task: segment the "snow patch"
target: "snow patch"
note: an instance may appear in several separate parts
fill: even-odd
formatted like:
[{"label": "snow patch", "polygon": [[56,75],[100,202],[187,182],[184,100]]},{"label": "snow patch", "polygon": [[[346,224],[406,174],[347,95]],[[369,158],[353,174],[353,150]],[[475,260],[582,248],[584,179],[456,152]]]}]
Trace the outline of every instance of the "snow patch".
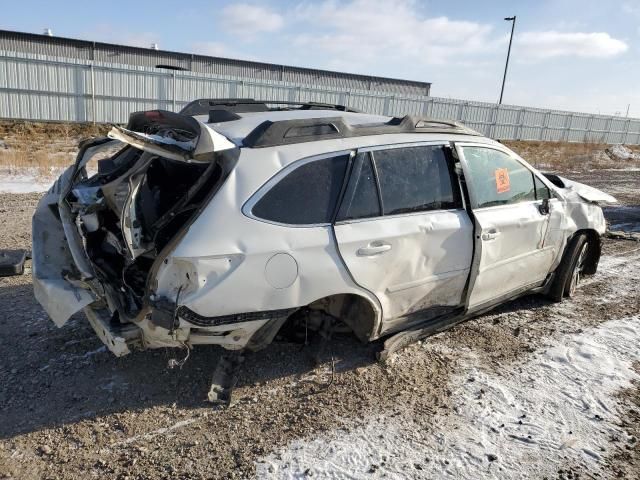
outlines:
[{"label": "snow patch", "polygon": [[624,145],[620,144],[616,144],[606,148],[605,152],[611,159],[616,160],[640,160],[640,154],[634,152],[630,149]]},{"label": "snow patch", "polygon": [[46,192],[50,187],[53,182],[39,178],[33,175],[26,175],[23,174],[19,175],[0,175],[0,193],[21,193]]},{"label": "snow patch", "polygon": [[[602,459],[608,452],[610,437],[624,438],[626,434],[618,425],[618,406],[613,394],[640,377],[632,368],[632,362],[640,359],[640,318],[636,316],[608,322],[580,334],[567,336],[547,347],[533,353],[521,362],[507,365],[500,374],[485,370],[472,352],[462,352],[462,373],[452,379],[453,415],[428,418],[428,425],[420,424],[410,410],[399,416],[376,416],[347,432],[337,430],[315,439],[297,440],[257,463],[257,477],[298,478],[311,474],[315,478],[369,478],[372,473],[390,478],[420,477],[425,478],[522,478],[524,472],[536,472],[535,477],[554,477],[559,468],[571,465],[593,471],[602,466]],[[435,348],[427,342],[425,348]]]}]

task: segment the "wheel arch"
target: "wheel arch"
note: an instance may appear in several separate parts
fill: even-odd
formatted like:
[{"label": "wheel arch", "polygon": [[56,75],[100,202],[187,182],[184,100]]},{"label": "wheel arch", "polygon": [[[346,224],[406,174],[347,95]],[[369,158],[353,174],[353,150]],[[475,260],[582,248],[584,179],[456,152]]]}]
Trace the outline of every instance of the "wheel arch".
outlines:
[{"label": "wheel arch", "polygon": [[588,246],[587,256],[584,273],[591,275],[596,273],[600,257],[601,257],[602,244],[601,235],[594,229],[584,228],[586,229],[579,229],[570,236],[567,242],[567,246],[576,237],[581,234],[585,234],[587,238]]},{"label": "wheel arch", "polygon": [[307,308],[321,310],[334,317],[341,320],[351,328],[358,339],[365,343],[376,338],[379,330],[380,314],[380,308],[369,299],[361,295],[354,293],[346,293],[342,294],[335,294],[324,297],[314,301],[309,304]]}]

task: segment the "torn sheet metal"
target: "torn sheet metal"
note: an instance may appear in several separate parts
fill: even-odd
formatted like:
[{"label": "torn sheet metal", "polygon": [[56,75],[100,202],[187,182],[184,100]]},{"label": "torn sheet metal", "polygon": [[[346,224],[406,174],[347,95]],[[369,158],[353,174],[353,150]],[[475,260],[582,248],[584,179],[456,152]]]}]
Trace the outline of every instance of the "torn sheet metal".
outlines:
[{"label": "torn sheet metal", "polygon": [[235,144],[222,135],[203,123],[193,119],[197,128],[192,139],[188,140],[178,140],[171,134],[171,129],[163,131],[164,135],[158,134],[151,134],[139,132],[117,126],[113,127],[108,134],[109,138],[115,139],[139,149],[174,160],[183,161],[212,161],[211,153],[237,148]]},{"label": "torn sheet metal", "polygon": [[600,190],[590,186],[558,176],[558,177],[564,184],[566,189],[574,192],[586,201],[595,203],[614,204],[618,203],[616,198]]},{"label": "torn sheet metal", "polygon": [[75,264],[61,223],[54,213],[57,209],[58,197],[57,193],[48,193],[39,203],[32,221],[33,242],[32,253],[33,259],[32,268],[34,292],[36,298],[56,325],[61,328],[71,316],[97,299],[91,291],[77,286],[68,281],[68,276],[73,274]]}]

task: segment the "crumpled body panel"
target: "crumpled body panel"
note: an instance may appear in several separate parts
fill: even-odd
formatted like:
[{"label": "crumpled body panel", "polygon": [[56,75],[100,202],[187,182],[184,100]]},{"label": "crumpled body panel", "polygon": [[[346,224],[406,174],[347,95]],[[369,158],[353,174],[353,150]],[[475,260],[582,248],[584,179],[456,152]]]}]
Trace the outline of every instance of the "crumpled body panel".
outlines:
[{"label": "crumpled body panel", "polygon": [[65,272],[69,272],[73,269],[74,263],[64,231],[62,224],[54,212],[57,211],[60,186],[65,183],[72,171],[68,169],[45,196],[40,201],[32,220],[33,239],[32,256],[34,293],[36,298],[56,325],[61,328],[71,316],[96,300],[93,294],[89,290],[75,286],[65,278]]}]

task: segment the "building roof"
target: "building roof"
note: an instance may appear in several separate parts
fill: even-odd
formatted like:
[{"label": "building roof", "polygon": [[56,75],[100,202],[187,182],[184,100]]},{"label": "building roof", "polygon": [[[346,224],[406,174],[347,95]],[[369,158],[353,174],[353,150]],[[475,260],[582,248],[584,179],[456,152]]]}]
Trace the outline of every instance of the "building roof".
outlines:
[{"label": "building roof", "polygon": [[333,88],[341,91],[360,90],[382,93],[429,96],[431,83],[375,76],[363,75],[226,58],[137,47],[5,30],[0,30],[0,51],[9,51],[43,55],[81,60],[192,71],[214,76],[223,76],[249,80],[270,81]]}]

